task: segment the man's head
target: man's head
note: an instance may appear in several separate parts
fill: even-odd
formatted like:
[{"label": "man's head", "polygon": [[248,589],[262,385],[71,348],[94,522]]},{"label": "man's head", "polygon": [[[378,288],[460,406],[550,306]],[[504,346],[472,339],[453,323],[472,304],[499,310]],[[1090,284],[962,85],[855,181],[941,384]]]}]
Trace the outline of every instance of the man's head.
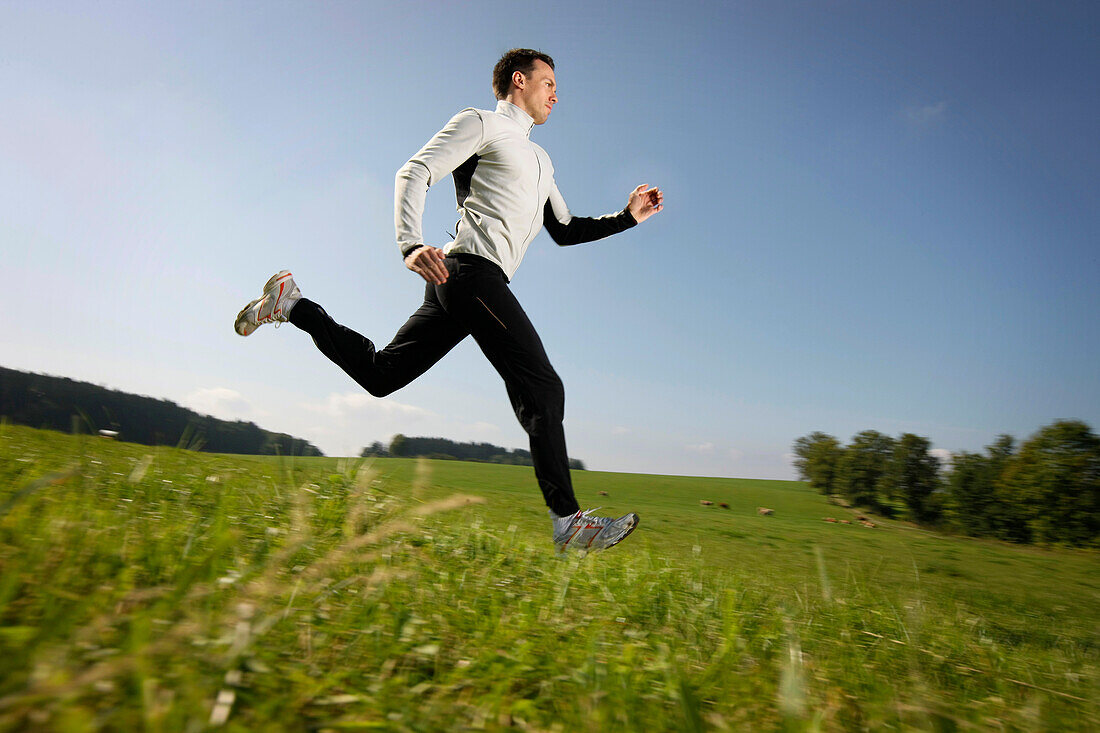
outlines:
[{"label": "man's head", "polygon": [[493,87],[497,99],[511,101],[531,116],[536,124],[544,124],[557,100],[553,59],[547,54],[530,49],[512,49],[504,54],[495,67],[493,73]]}]

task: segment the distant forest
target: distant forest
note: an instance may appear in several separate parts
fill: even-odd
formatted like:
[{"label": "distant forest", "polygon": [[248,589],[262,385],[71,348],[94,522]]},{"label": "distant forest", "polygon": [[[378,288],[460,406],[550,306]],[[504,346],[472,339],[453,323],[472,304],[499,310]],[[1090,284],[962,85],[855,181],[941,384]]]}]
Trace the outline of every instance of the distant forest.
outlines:
[{"label": "distant forest", "polygon": [[[387,447],[380,442],[376,442],[362,450],[361,456],[382,456],[405,457],[419,456],[436,459],[455,460],[529,466],[533,465],[531,452],[519,449],[509,449],[487,443],[461,443],[442,438],[426,437],[408,437],[398,433]],[[574,470],[586,470],[583,462],[577,459],[569,459],[570,468]]]},{"label": "distant forest", "polygon": [[116,431],[120,440],[149,445],[169,445],[211,452],[242,454],[322,456],[322,452],[307,441],[286,434],[269,432],[250,422],[220,420],[182,407],[173,402],[116,391],[92,384],[59,377],[24,372],[0,367],[0,417],[22,425],[68,432]]},{"label": "distant forest", "polygon": [[1000,435],[984,454],[965,452],[954,453],[946,466],[932,452],[928,438],[906,433],[896,439],[873,430],[861,431],[847,447],[827,433],[815,432],[796,440],[793,447],[800,476],[823,494],[839,496],[852,504],[888,516],[899,516],[929,527],[959,531],[974,537],[990,537],[1020,543],[1054,544],[1085,547],[1100,547],[1100,439],[1084,421],[1057,419],[1020,444],[1010,435]]}]

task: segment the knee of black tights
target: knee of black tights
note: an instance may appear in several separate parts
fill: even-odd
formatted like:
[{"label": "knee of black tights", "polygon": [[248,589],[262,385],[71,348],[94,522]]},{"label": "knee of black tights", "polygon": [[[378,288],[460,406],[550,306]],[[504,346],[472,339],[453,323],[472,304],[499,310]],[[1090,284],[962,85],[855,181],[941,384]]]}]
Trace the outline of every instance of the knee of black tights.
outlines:
[{"label": "knee of black tights", "polygon": [[558,379],[548,387],[543,398],[546,406],[544,410],[553,416],[556,420],[560,421],[564,419],[565,403],[565,395],[563,383]]},{"label": "knee of black tights", "polygon": [[372,396],[378,398],[384,398],[396,391],[396,387],[392,385],[378,382],[372,382],[368,383],[364,381],[357,380],[364,389]]},{"label": "knee of black tights", "polygon": [[521,425],[527,434],[533,437],[540,436],[548,426],[560,426],[564,419],[563,404],[544,404],[535,409],[520,409],[516,411],[517,417]]},{"label": "knee of black tights", "polygon": [[547,428],[553,425],[560,425],[562,422],[562,416],[556,414],[538,413],[519,415],[519,421],[525,432],[531,437],[535,438],[546,434]]}]

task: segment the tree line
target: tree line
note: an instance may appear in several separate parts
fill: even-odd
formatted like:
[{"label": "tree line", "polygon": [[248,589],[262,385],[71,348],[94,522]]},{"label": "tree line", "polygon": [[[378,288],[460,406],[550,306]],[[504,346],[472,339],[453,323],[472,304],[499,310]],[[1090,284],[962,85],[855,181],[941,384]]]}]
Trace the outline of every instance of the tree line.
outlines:
[{"label": "tree line", "polygon": [[33,427],[69,432],[116,431],[119,439],[146,445],[171,445],[212,452],[243,454],[321,456],[321,451],[307,441],[282,433],[269,432],[250,422],[221,420],[186,409],[173,402],[112,390],[96,385],[65,378],[24,372],[0,367],[0,415],[14,423]]},{"label": "tree line", "polygon": [[[430,437],[412,437],[398,434],[393,437],[388,447],[377,441],[362,449],[360,456],[421,457],[448,460],[455,460],[527,466],[533,465],[531,453],[527,450],[506,448],[483,442],[478,443],[472,442],[462,443],[442,438]],[[586,470],[582,460],[570,458],[569,463],[572,470]]]},{"label": "tree line", "polygon": [[917,523],[956,530],[972,536],[991,537],[1019,543],[1064,544],[1074,546],[1100,546],[1100,438],[1081,420],[1060,420],[1044,427],[1020,444],[1010,435],[1001,435],[982,453],[961,452],[954,454],[945,466],[932,452],[929,439],[908,433],[895,438],[873,430],[860,431],[846,447],[832,436],[818,431],[795,440],[793,448],[800,477],[822,493],[841,496],[853,504],[887,516],[901,516]]}]

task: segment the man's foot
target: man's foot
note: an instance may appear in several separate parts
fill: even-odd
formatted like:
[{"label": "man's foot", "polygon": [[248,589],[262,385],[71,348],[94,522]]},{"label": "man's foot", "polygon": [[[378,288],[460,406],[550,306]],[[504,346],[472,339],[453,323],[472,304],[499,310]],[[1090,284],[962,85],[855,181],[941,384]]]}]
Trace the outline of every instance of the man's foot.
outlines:
[{"label": "man's foot", "polygon": [[610,548],[624,539],[637,527],[639,520],[637,514],[631,513],[616,519],[592,516],[595,508],[568,516],[560,517],[551,512],[554,528],[553,539],[559,552],[563,552],[570,547],[582,550],[596,550]]},{"label": "man's foot", "polygon": [[300,298],[301,294],[293,279],[291,272],[283,270],[277,273],[268,280],[264,287],[262,296],[250,302],[238,314],[235,323],[235,331],[242,336],[248,336],[261,325],[268,323],[287,322],[290,311]]}]

